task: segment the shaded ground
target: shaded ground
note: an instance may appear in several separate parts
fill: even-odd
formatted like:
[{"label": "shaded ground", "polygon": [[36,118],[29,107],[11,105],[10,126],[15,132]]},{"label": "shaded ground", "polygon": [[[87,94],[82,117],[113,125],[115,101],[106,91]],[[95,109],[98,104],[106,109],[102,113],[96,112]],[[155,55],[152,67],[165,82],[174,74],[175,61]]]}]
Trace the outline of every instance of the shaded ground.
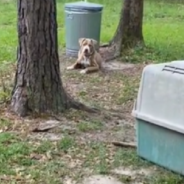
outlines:
[{"label": "shaded ground", "polygon": [[102,110],[101,115],[91,118],[98,119],[94,121],[103,121],[105,131],[96,132],[88,134],[86,132],[84,135],[86,139],[88,135],[91,139],[111,140],[113,139],[121,141],[134,141],[134,126],[133,119],[131,113],[133,106],[134,100],[136,96],[138,88],[140,76],[144,65],[142,64],[137,65],[121,63],[122,62],[114,61],[108,62],[104,64],[104,71],[87,75],[81,75],[78,70],[74,71],[66,71],[65,69],[67,65],[70,65],[73,60],[72,58],[65,63],[61,63],[61,68],[63,75],[63,80],[65,87],[70,94],[77,100],[82,102],[90,106],[96,107]]},{"label": "shaded ground", "polygon": [[[175,184],[184,183],[183,178],[170,172],[155,166],[139,158],[136,154],[136,149],[118,147],[112,144],[113,141],[120,142],[135,143],[135,137],[134,120],[131,115],[133,104],[137,94],[140,78],[144,64],[139,64],[135,65],[123,63],[119,61],[108,62],[104,65],[105,71],[86,75],[80,74],[79,71],[66,71],[65,69],[73,60],[61,55],[61,60],[66,62],[61,62],[61,68],[63,83],[67,91],[77,100],[86,104],[100,109],[99,114],[91,114],[81,111],[71,110],[60,116],[48,117],[44,115],[37,117],[29,117],[25,119],[19,118],[9,113],[5,108],[1,108],[0,129],[0,149],[1,153],[0,160],[0,180],[2,184],[12,182],[16,183],[55,184],[73,184],[77,183],[82,184],[121,184],[125,183],[134,184],[139,184],[144,183],[151,184],[164,183]],[[11,67],[11,71],[2,75],[8,76],[8,80],[1,80],[1,86],[5,83],[5,94],[9,93],[13,80]],[[5,95],[4,100],[9,98]]]}]

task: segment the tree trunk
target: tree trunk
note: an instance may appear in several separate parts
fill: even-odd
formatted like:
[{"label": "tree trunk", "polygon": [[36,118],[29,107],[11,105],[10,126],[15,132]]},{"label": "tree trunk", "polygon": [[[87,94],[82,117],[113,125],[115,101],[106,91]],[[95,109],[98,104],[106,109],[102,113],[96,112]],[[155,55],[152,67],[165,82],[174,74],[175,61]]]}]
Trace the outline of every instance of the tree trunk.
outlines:
[{"label": "tree trunk", "polygon": [[144,44],[144,41],[142,32],[143,12],[143,0],[123,0],[122,3],[122,8],[121,10],[119,23],[117,27],[117,29],[113,38],[110,42],[110,46],[109,50],[110,50],[112,54],[111,58],[106,59],[108,60],[113,59],[121,55],[123,49],[134,47],[139,44]]},{"label": "tree trunk", "polygon": [[122,6],[120,16],[119,23],[114,36],[111,42],[111,44],[115,44],[120,46],[122,43],[123,38],[124,36],[129,34],[129,30],[130,14],[130,8],[131,0],[123,0],[122,2]]},{"label": "tree trunk", "polygon": [[[128,43],[127,45],[131,44],[129,45],[135,46],[141,43],[142,45],[144,42],[142,30],[143,20],[143,0],[131,0],[130,10],[130,14],[129,31],[129,39],[127,41]],[[125,42],[126,40],[124,40],[125,44],[127,42]]]},{"label": "tree trunk", "polygon": [[118,45],[123,45],[123,49],[124,48],[131,46],[132,47],[141,42],[143,42],[142,26],[143,20],[143,0],[124,0],[124,1],[121,12],[120,19],[115,35],[111,42],[112,44],[114,43]]},{"label": "tree trunk", "polygon": [[11,109],[16,113],[21,116],[25,116],[30,112],[35,113],[48,112],[54,112],[56,113],[61,112],[68,107],[68,98],[63,88],[62,83],[60,76],[60,70],[58,52],[57,32],[56,9],[56,0],[49,0],[45,1],[41,0],[18,0],[18,38],[17,65],[17,69],[15,79],[15,84],[12,95],[11,104]]}]

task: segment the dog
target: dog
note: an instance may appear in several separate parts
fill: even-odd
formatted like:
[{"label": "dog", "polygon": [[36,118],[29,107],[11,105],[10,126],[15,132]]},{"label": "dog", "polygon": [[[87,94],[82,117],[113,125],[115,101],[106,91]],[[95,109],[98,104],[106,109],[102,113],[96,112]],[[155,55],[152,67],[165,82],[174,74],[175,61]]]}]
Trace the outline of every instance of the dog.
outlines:
[{"label": "dog", "polygon": [[74,64],[71,64],[73,65],[67,67],[67,70],[79,69],[83,69],[79,72],[82,74],[85,74],[93,72],[96,72],[100,70],[101,69],[102,59],[101,55],[97,51],[96,47],[97,45],[97,41],[93,39],[87,38],[80,38],[79,41],[80,48],[78,53],[78,57]]}]

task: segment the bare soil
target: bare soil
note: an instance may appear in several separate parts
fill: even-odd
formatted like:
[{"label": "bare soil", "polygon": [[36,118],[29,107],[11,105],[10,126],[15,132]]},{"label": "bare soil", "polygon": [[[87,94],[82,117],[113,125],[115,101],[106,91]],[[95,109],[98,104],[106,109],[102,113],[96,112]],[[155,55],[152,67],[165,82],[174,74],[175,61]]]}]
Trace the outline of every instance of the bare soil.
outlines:
[{"label": "bare soil", "polygon": [[[100,114],[89,114],[87,115],[83,113],[83,117],[81,120],[81,115],[77,115],[79,119],[73,120],[78,122],[83,121],[87,121],[91,120],[103,122],[103,129],[98,130],[94,131],[87,131],[81,132],[77,135],[78,141],[83,142],[87,140],[111,143],[109,142],[115,141],[120,142],[135,143],[135,134],[134,119],[131,114],[136,97],[140,80],[141,73],[145,65],[143,64],[136,64],[124,63],[121,61],[115,60],[104,63],[103,67],[103,71],[91,74],[83,75],[85,74],[80,74],[78,70],[72,71],[66,71],[66,66],[70,65],[76,59],[72,58],[67,58],[66,56],[62,56],[62,61],[66,61],[61,63],[61,70],[63,82],[66,89],[74,99],[92,107],[96,107],[100,109]],[[106,176],[98,175],[91,176],[85,177],[83,183],[96,184],[118,184],[122,183],[116,178],[118,177],[113,177],[114,174],[137,178],[141,174],[145,176],[149,175],[153,170],[142,169],[142,174],[140,169],[136,170],[130,168],[121,168],[114,170],[111,174]],[[66,183],[75,183],[75,181],[71,181],[71,177],[66,180]],[[76,130],[71,127],[67,121],[65,126],[69,126],[74,132]],[[137,180],[135,179],[133,183]]]},{"label": "bare soil", "polygon": [[103,122],[105,127],[104,131],[89,133],[84,134],[85,139],[89,138],[92,139],[99,139],[103,141],[111,140],[131,142],[135,142],[134,119],[131,114],[136,97],[138,89],[140,78],[144,64],[136,64],[124,63],[121,61],[115,60],[104,63],[103,67],[103,71],[95,73],[84,75],[79,73],[79,70],[67,71],[65,67],[69,65],[76,59],[72,58],[68,58],[63,55],[61,60],[66,62],[61,62],[61,67],[62,79],[66,90],[74,99],[92,107],[96,107],[100,109],[100,115],[95,115],[91,114],[90,116],[93,116]]}]

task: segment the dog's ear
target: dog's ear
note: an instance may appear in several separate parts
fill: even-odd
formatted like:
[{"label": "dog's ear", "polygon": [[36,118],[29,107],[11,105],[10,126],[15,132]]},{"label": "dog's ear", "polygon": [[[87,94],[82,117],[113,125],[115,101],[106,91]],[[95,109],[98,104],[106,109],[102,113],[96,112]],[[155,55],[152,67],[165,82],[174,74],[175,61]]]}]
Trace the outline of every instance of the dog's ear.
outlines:
[{"label": "dog's ear", "polygon": [[80,38],[79,41],[79,45],[82,46],[82,44],[85,40],[85,38]]},{"label": "dog's ear", "polygon": [[98,50],[98,46],[99,48],[98,43],[96,40],[92,39],[91,38],[91,43],[95,49],[96,50]]},{"label": "dog's ear", "polygon": [[96,40],[92,39],[91,38],[91,43],[96,47],[98,43]]}]

